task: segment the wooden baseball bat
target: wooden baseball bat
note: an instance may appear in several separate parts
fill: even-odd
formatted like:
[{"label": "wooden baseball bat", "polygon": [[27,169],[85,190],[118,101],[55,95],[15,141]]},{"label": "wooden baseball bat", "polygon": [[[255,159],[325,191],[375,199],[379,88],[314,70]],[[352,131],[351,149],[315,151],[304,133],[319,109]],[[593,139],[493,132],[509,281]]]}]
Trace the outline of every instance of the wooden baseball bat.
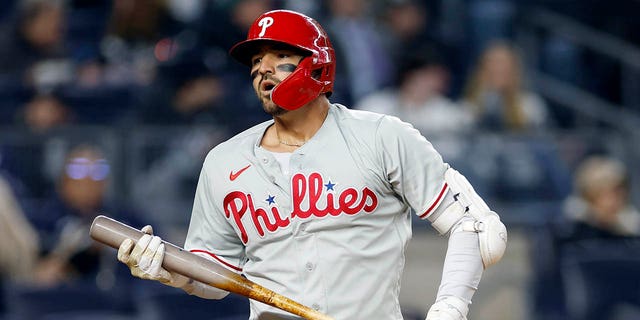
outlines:
[{"label": "wooden baseball bat", "polygon": [[[168,242],[164,241],[165,247],[165,254],[162,266],[166,269],[220,289],[241,295],[311,320],[334,320],[332,318],[304,305],[264,287],[245,278],[236,273],[226,269],[215,262],[185,250]],[[95,240],[117,249],[124,240],[128,238],[137,241],[144,235],[141,231],[101,214],[95,218],[90,229],[90,236]]]}]

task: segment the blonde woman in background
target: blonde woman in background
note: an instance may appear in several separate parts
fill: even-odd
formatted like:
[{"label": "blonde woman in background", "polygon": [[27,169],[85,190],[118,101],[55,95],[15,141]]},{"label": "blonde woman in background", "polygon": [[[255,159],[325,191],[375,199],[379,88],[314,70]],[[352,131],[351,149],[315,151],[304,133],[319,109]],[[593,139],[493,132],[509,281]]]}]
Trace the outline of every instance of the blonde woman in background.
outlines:
[{"label": "blonde woman in background", "polygon": [[[593,155],[582,160],[574,173],[574,191],[565,201],[562,212],[548,223],[532,231],[531,259],[532,275],[530,282],[532,319],[579,319],[583,320],[600,319],[640,319],[640,299],[637,294],[639,280],[636,266],[640,264],[637,255],[640,244],[640,213],[631,201],[629,173],[623,163],[607,155]],[[626,317],[613,317],[625,305],[625,311],[633,314]]]},{"label": "blonde woman in background", "polygon": [[614,159],[602,156],[593,156],[584,160],[578,168],[575,175],[575,195],[567,199],[565,206],[565,214],[569,220],[584,224],[588,226],[582,229],[594,231],[589,232],[583,231],[580,235],[585,236],[593,234],[619,236],[640,236],[640,213],[630,201],[630,189],[627,171],[624,164]]},{"label": "blonde woman in background", "polygon": [[513,46],[506,42],[494,42],[483,51],[465,86],[462,104],[471,110],[475,117],[479,129],[484,130],[515,132],[522,132],[542,128],[548,125],[548,115],[546,103],[535,93],[528,90],[524,87],[524,70],[518,53]]}]

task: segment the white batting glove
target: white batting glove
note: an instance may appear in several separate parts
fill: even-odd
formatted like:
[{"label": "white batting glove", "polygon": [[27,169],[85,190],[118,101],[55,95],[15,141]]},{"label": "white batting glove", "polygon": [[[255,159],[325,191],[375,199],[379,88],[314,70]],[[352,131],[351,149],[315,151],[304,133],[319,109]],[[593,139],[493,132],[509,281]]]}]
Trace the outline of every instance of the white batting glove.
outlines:
[{"label": "white batting glove", "polygon": [[468,312],[468,304],[460,298],[452,296],[447,296],[434,303],[430,308],[426,317],[426,320],[467,320],[466,316]]},{"label": "white batting glove", "polygon": [[144,234],[136,243],[131,239],[125,239],[121,244],[118,251],[118,260],[128,266],[133,276],[143,279],[155,280],[170,286],[180,288],[184,287],[191,279],[176,273],[170,272],[162,267],[162,263],[164,258],[165,248],[161,238],[157,236],[153,236],[153,231],[152,226],[148,225],[141,229]]}]

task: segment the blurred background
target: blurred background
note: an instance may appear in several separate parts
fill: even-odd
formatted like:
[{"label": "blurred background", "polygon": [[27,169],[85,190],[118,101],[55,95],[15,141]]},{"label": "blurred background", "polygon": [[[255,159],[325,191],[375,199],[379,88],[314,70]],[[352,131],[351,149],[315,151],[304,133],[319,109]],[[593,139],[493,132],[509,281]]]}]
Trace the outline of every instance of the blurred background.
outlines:
[{"label": "blurred background", "polygon": [[[252,91],[247,70],[227,57],[229,47],[245,37],[251,22],[263,12],[276,8],[294,9],[314,17],[326,28],[338,55],[335,93],[330,100],[352,108],[389,113],[410,122],[433,143],[447,161],[463,173],[508,226],[510,241],[503,262],[485,271],[468,318],[474,319],[640,319],[640,215],[637,209],[640,199],[640,18],[640,0],[547,0],[306,0],[1,0],[0,9],[0,320],[127,319],[247,319],[247,300],[233,295],[220,302],[189,297],[181,291],[134,278],[116,261],[116,251],[90,241],[87,228],[96,214],[106,214],[138,228],[151,223],[157,235],[182,246],[200,167],[208,149],[248,127],[267,119]],[[429,225],[416,219],[400,298],[406,319],[423,319],[435,297],[447,243]]]}]

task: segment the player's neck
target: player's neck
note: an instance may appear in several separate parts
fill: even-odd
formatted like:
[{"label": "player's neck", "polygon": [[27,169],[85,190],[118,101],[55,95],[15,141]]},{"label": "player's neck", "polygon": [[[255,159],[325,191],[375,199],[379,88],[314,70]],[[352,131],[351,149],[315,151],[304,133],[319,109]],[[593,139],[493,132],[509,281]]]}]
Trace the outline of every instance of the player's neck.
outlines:
[{"label": "player's neck", "polygon": [[284,135],[290,135],[294,138],[308,140],[317,132],[324,122],[329,110],[329,101],[325,98],[319,98],[296,110],[290,111],[280,116],[274,117],[275,124],[281,137]]},{"label": "player's neck", "polygon": [[268,141],[264,141],[263,145],[269,141],[273,143],[268,143],[272,148],[278,146],[276,149],[283,149],[279,151],[292,151],[303,145],[315,135],[326,119],[329,109],[329,101],[323,96],[296,110],[290,111],[282,115],[274,117],[274,125],[268,131],[266,137]]}]

